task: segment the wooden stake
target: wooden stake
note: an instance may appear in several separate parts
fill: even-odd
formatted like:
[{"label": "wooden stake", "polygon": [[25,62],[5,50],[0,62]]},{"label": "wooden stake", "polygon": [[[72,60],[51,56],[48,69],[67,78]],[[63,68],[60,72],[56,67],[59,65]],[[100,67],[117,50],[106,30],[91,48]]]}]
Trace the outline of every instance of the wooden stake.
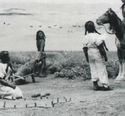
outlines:
[{"label": "wooden stake", "polygon": [[37,103],[34,103],[34,107],[37,107]]},{"label": "wooden stake", "polygon": [[28,106],[26,103],[25,107],[27,108]]},{"label": "wooden stake", "polygon": [[16,105],[14,105],[15,110],[16,109]]},{"label": "wooden stake", "polygon": [[65,102],[67,102],[67,98],[65,97],[64,96]]},{"label": "wooden stake", "polygon": [[59,96],[57,99],[57,103],[59,103]]},{"label": "wooden stake", "polygon": [[54,104],[52,100],[51,103],[51,104],[53,108],[55,104]]},{"label": "wooden stake", "polygon": [[6,108],[6,101],[4,101],[3,108]]},{"label": "wooden stake", "polygon": [[68,102],[72,101],[71,100],[71,98],[69,98]]}]

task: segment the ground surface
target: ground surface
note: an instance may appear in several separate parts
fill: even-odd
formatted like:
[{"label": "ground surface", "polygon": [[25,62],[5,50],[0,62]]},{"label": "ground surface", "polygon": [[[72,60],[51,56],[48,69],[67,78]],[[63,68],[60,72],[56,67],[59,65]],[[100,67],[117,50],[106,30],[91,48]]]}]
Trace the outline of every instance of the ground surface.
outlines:
[{"label": "ground surface", "polygon": [[[31,97],[31,95],[38,93],[44,94],[49,92],[51,94],[48,99],[56,99],[57,97],[61,98],[65,96],[65,97],[70,98],[71,96],[71,102],[63,103],[59,103],[54,106],[55,107],[49,108],[23,108],[0,110],[0,115],[3,116],[52,116],[124,116],[125,114],[125,82],[123,82],[119,84],[114,83],[114,80],[110,80],[111,86],[115,88],[111,91],[93,91],[92,88],[92,84],[90,80],[88,81],[84,81],[80,79],[75,80],[59,79],[55,79],[52,75],[47,78],[43,78],[41,79],[37,78],[37,83],[33,84],[34,83],[30,83],[25,85],[21,85],[20,87],[23,91],[24,92],[24,96],[27,100],[20,100],[14,101],[20,103],[24,103],[28,100],[30,101],[28,102],[32,102],[33,100]],[[37,98],[37,102],[41,102],[41,99]],[[13,101],[6,101],[8,102],[13,103],[14,102]],[[1,99],[0,103],[2,104],[3,102]]]}]

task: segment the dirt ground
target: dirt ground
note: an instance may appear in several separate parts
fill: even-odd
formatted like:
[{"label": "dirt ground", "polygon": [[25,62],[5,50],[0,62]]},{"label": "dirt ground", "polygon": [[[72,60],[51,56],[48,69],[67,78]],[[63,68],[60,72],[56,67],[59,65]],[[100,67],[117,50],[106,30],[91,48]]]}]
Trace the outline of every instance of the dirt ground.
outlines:
[{"label": "dirt ground", "polygon": [[[33,83],[26,84],[24,85],[20,85],[20,88],[23,90],[24,94],[24,98],[26,98],[26,100],[18,100],[14,101],[20,103],[24,103],[28,100],[32,102],[34,99],[31,98],[32,95],[38,93],[44,94],[45,93],[49,93],[51,94],[48,99],[53,99],[66,97],[67,99],[71,97],[71,101],[70,102],[60,103],[55,104],[55,106],[50,108],[27,108],[7,109],[1,109],[0,112],[0,116],[124,116],[125,114],[125,82],[122,82],[118,84],[114,83],[114,80],[110,80],[111,85],[114,89],[111,91],[94,91],[92,88],[92,83],[90,80],[86,81],[84,81],[81,79],[73,80],[69,80],[65,79],[55,78],[51,75],[49,77],[45,78],[36,78],[37,82],[33,84]],[[39,102],[42,100],[39,98],[35,99]],[[3,102],[1,99],[0,103],[2,104]],[[13,102],[13,101],[6,101],[9,102]]]}]

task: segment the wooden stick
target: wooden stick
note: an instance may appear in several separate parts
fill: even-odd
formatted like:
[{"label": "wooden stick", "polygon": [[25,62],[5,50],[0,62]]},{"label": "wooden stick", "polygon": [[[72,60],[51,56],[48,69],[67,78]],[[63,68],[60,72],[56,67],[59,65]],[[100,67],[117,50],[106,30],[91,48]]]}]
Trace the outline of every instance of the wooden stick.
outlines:
[{"label": "wooden stick", "polygon": [[71,98],[69,98],[68,102],[72,101],[71,100]]},{"label": "wooden stick", "polygon": [[59,97],[57,97],[57,103],[59,103]]},{"label": "wooden stick", "polygon": [[65,97],[64,96],[65,102],[67,102],[67,98]]},{"label": "wooden stick", "polygon": [[26,103],[25,107],[28,108],[28,105]]},{"label": "wooden stick", "polygon": [[34,107],[37,107],[37,103],[34,103]]},{"label": "wooden stick", "polygon": [[3,108],[6,108],[6,101],[4,101]]},{"label": "wooden stick", "polygon": [[15,110],[16,109],[16,105],[14,105]]},{"label": "wooden stick", "polygon": [[55,104],[54,104],[52,100],[51,103],[51,104],[53,108]]}]

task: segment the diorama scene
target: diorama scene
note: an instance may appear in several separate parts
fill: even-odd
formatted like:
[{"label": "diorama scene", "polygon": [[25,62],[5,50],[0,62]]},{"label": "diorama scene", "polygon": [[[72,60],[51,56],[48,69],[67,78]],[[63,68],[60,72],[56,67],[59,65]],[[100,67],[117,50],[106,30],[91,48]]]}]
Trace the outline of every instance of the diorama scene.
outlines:
[{"label": "diorama scene", "polygon": [[0,116],[124,116],[125,114],[125,0],[47,0],[0,0]]}]

